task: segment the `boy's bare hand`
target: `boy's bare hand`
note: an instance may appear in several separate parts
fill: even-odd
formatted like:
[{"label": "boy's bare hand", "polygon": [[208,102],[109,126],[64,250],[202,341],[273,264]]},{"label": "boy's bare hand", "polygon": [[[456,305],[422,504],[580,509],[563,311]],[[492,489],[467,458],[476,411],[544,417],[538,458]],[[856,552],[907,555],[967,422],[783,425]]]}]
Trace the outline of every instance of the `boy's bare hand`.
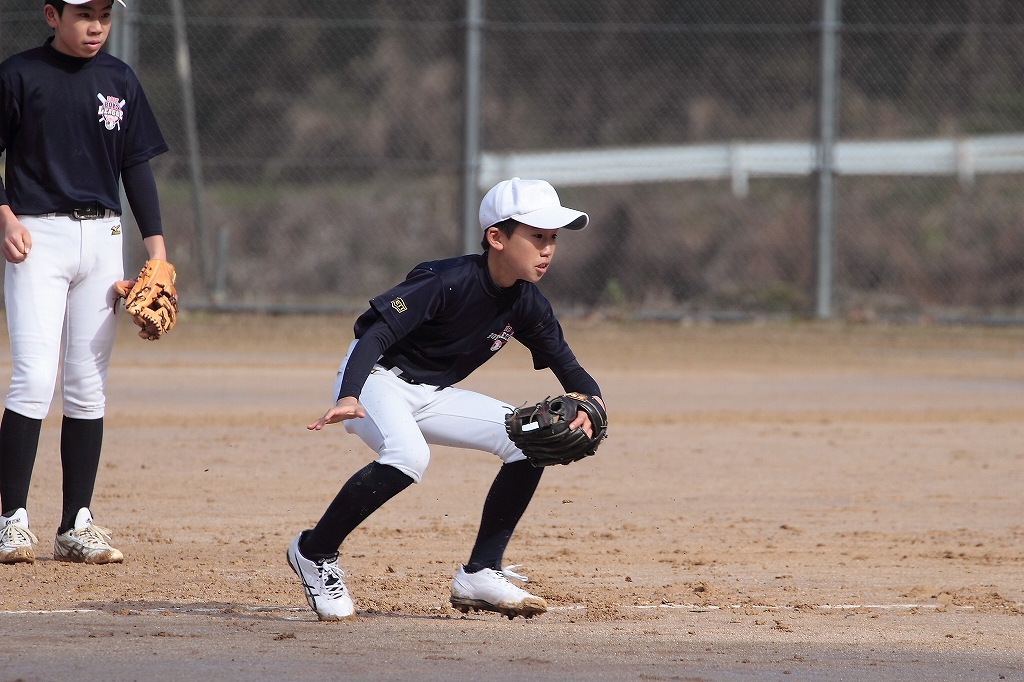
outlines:
[{"label": "boy's bare hand", "polygon": [[[581,427],[588,437],[593,437],[593,428],[589,417],[585,411],[581,409],[578,410],[576,418],[570,423],[569,428],[573,429]],[[600,403],[602,407],[606,407],[602,399],[598,396],[593,396],[594,400]]]},{"label": "boy's bare hand", "polygon": [[19,222],[16,219],[5,223],[3,243],[0,247],[7,262],[16,264],[24,261],[27,257],[31,249],[31,236],[28,230]]},{"label": "boy's bare hand", "polygon": [[307,426],[307,430],[313,430],[317,431],[321,430],[325,425],[337,423],[349,419],[365,417],[365,410],[354,397],[343,397],[337,401],[336,406],[332,408],[319,419]]}]

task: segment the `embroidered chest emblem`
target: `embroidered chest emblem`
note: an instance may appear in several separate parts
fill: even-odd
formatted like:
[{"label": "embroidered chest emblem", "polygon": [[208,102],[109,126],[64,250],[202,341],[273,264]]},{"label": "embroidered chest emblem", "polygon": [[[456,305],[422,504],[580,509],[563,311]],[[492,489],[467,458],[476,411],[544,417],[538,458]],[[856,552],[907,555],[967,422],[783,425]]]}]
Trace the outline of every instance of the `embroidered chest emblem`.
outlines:
[{"label": "embroidered chest emblem", "polygon": [[111,228],[111,234],[112,236],[121,235],[121,226],[122,225],[118,224]]},{"label": "embroidered chest emblem", "polygon": [[115,96],[105,96],[101,93],[97,93],[97,97],[101,103],[97,112],[99,122],[103,123],[107,130],[121,129],[121,122],[124,116],[124,108],[127,100],[120,100]]},{"label": "embroidered chest emblem", "polygon": [[513,337],[514,331],[510,325],[506,325],[503,331],[499,334],[491,333],[486,337],[493,341],[489,351],[496,352],[504,345]]},{"label": "embroidered chest emblem", "polygon": [[407,311],[407,305],[401,297],[394,299],[391,303],[392,308],[396,310],[397,313],[403,313]]}]

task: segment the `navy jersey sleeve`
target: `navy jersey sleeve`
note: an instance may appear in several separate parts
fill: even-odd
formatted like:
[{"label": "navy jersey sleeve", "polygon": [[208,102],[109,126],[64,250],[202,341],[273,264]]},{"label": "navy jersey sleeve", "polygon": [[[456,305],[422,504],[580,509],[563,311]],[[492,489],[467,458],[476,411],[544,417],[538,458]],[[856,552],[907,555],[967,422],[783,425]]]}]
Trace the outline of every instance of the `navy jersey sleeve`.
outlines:
[{"label": "navy jersey sleeve", "polygon": [[142,87],[133,71],[129,67],[127,75],[127,87],[133,106],[127,112],[126,133],[121,162],[121,169],[139,164],[167,151],[168,147],[163,137],[155,116],[149,104]]},{"label": "navy jersey sleeve", "polygon": [[529,324],[517,331],[514,337],[530,350],[533,360],[534,368],[538,370],[550,368],[566,391],[573,391],[591,395],[600,395],[600,390],[596,381],[582,368],[565,340],[562,329],[548,301],[532,287],[524,287],[522,302],[525,310],[533,312],[533,324]]},{"label": "navy jersey sleeve", "polygon": [[444,306],[444,291],[440,278],[433,272],[423,269],[414,269],[405,280],[391,289],[370,300],[371,308],[358,319],[354,328],[358,342],[349,357],[338,398],[349,396],[358,397],[372,367],[386,350],[399,339],[404,337],[435,315]]},{"label": "navy jersey sleeve", "polygon": [[122,169],[122,180],[126,195],[143,239],[163,234],[162,225],[157,188],[149,161],[145,161]]},{"label": "navy jersey sleeve", "polygon": [[5,68],[6,64],[0,64],[0,153],[5,150],[13,137],[14,132],[20,123],[20,103],[17,96],[15,84],[11,82],[11,76]]},{"label": "navy jersey sleeve", "polygon": [[443,308],[445,301],[444,289],[441,280],[436,273],[426,270],[413,270],[404,281],[386,292],[370,300],[371,306],[392,331],[396,339],[401,339],[433,317]]},{"label": "navy jersey sleeve", "polygon": [[336,400],[346,397],[359,397],[363,386],[373,367],[387,348],[391,346],[396,340],[392,331],[383,320],[379,319],[362,334],[350,354],[338,395]]},{"label": "navy jersey sleeve", "polygon": [[[8,70],[3,67],[6,65],[0,65],[0,155],[6,150],[20,122],[20,104],[17,98],[14,85],[9,81]],[[4,205],[9,203],[6,191],[2,179],[0,179],[0,205]]]}]

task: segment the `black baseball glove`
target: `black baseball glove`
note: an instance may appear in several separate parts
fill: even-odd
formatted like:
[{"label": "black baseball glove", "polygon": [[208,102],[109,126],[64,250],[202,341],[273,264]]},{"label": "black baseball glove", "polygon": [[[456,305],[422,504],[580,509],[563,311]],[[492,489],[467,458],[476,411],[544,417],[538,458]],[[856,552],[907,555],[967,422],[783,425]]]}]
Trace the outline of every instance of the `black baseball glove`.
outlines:
[{"label": "black baseball glove", "polygon": [[[505,417],[506,430],[510,438],[536,468],[557,464],[567,465],[595,453],[602,439],[607,438],[607,417],[604,407],[594,398],[578,393],[570,393],[554,398],[550,397],[532,407],[517,408]],[[588,436],[582,428],[570,429],[569,425],[576,417],[578,410],[584,410],[590,419],[593,436]]]}]

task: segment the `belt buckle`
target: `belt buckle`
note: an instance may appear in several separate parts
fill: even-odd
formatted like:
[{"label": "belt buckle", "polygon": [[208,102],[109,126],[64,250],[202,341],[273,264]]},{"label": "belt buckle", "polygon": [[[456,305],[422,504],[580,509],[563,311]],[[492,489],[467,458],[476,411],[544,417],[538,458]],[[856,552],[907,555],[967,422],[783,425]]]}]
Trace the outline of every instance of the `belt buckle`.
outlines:
[{"label": "belt buckle", "polygon": [[422,383],[415,380],[410,377],[403,372],[399,367],[393,367],[387,370],[387,371],[395,376],[401,380],[411,385],[419,385]]},{"label": "belt buckle", "polygon": [[97,219],[103,217],[104,212],[98,204],[91,205],[93,206],[72,209],[70,216],[76,220]]}]

